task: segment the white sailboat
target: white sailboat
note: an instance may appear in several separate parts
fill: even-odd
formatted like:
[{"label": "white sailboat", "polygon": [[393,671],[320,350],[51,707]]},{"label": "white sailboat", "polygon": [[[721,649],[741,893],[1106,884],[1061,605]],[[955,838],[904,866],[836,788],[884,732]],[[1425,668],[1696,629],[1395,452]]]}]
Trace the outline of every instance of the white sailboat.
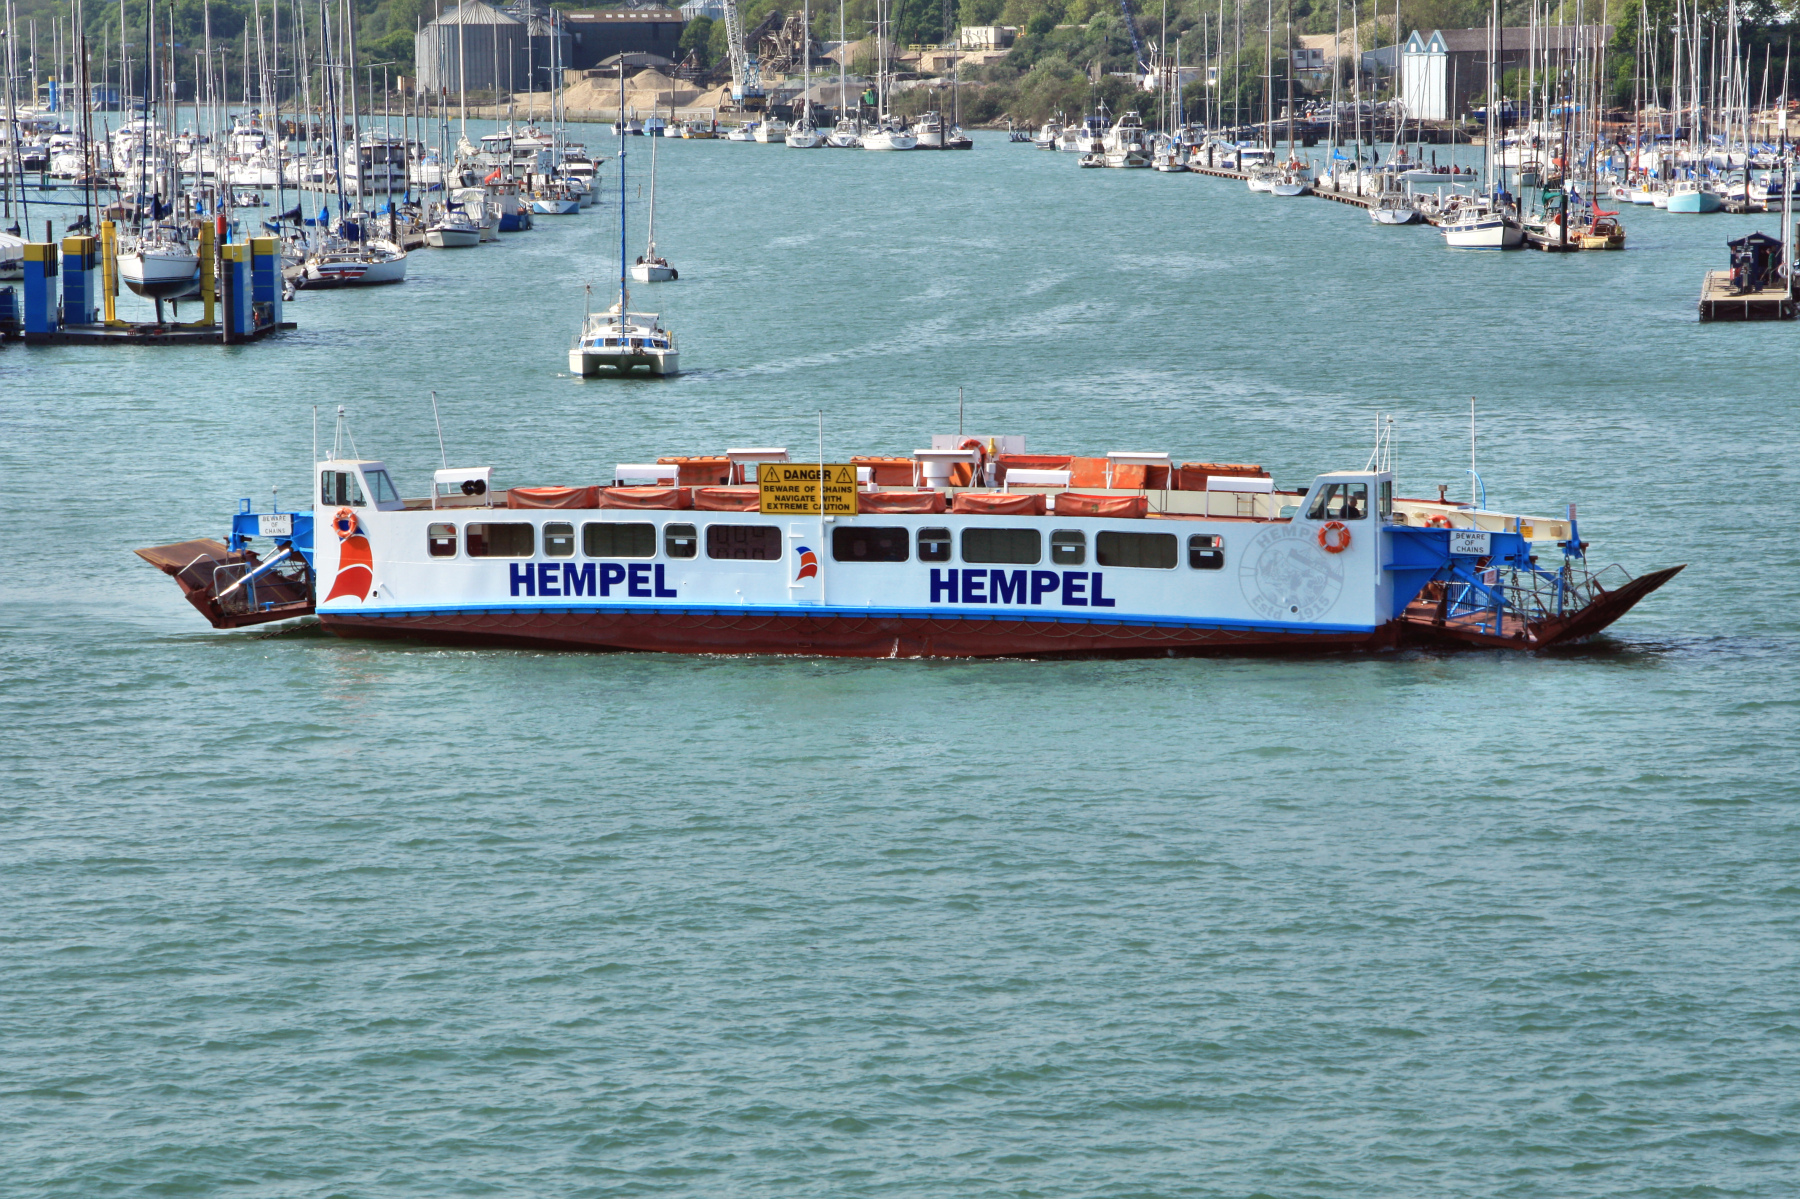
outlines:
[{"label": "white sailboat", "polygon": [[[608,310],[600,313],[588,312],[569,352],[569,371],[585,378],[607,373],[625,376],[642,371],[654,376],[672,376],[679,373],[678,345],[674,333],[661,327],[658,314],[630,312],[629,304],[627,250],[626,134],[621,130],[618,156],[620,233],[619,250],[619,300]],[[624,106],[624,64],[620,64],[620,107]]]},{"label": "white sailboat", "polygon": [[655,212],[656,208],[657,146],[653,140],[652,144],[647,241],[647,249],[630,268],[630,277],[641,282],[673,281],[679,278],[678,271],[669,264],[667,259],[658,255],[654,232]]},{"label": "white sailboat", "polygon": [[[815,127],[812,118],[810,92],[810,54],[811,38],[809,0],[803,6],[804,39],[803,82],[800,118],[788,131],[784,140],[789,148],[818,148],[824,145],[824,140]],[[652,174],[654,181],[654,156]]]}]

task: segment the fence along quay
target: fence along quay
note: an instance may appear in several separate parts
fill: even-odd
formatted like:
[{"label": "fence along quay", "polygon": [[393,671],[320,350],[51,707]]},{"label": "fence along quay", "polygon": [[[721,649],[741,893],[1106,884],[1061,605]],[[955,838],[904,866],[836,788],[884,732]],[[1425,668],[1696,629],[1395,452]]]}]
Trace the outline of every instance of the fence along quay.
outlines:
[{"label": "fence along quay", "polygon": [[1619,567],[1591,568],[1572,504],[1563,517],[1525,516],[1447,500],[1396,497],[1392,469],[1380,447],[1364,469],[1319,473],[1304,490],[1282,490],[1259,465],[1171,461],[1166,453],[1114,451],[1100,456],[1026,453],[1024,437],[940,437],[910,455],[792,464],[785,448],[763,447],[621,465],[607,484],[493,488],[493,467],[439,469],[427,496],[402,499],[385,461],[327,456],[316,464],[311,508],[256,513],[243,499],[224,541],[200,539],[136,551],[176,580],[187,599],[218,629],[314,615],[335,635],[590,649],[878,656],[1120,656],[1387,649],[1420,644],[1542,649],[1598,634],[1683,568],[1679,565],[1634,578]]}]

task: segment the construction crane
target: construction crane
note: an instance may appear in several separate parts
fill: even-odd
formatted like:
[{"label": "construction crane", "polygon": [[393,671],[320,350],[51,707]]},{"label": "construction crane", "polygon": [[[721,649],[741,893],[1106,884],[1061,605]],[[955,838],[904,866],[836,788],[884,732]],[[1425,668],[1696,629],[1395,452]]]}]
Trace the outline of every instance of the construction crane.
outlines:
[{"label": "construction crane", "polygon": [[732,99],[737,108],[746,111],[760,110],[766,106],[766,95],[761,85],[757,59],[748,51],[737,0],[722,0],[732,75]]},{"label": "construction crane", "polygon": [[1137,26],[1137,21],[1129,0],[1118,0],[1133,47],[1137,65],[1137,69],[1140,74],[1147,73],[1150,68]]}]

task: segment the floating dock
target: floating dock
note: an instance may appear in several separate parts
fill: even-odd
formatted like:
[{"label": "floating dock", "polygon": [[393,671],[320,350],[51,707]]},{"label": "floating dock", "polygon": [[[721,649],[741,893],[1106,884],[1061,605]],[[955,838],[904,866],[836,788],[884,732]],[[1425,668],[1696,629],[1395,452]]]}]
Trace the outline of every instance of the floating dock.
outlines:
[{"label": "floating dock", "polygon": [[1714,270],[1706,273],[1699,301],[1699,318],[1702,322],[1723,321],[1764,321],[1791,320],[1795,318],[1795,301],[1791,288],[1784,286],[1753,291],[1739,292],[1732,286],[1732,272],[1728,270]]},{"label": "floating dock", "polygon": [[254,237],[242,242],[225,242],[210,223],[201,225],[198,290],[203,309],[202,320],[190,323],[125,321],[115,315],[120,282],[117,228],[111,220],[102,222],[99,235],[66,236],[59,242],[27,242],[23,256],[23,299],[17,327],[27,345],[145,345],[242,344],[296,326],[282,319],[283,286],[279,240],[272,237]]}]

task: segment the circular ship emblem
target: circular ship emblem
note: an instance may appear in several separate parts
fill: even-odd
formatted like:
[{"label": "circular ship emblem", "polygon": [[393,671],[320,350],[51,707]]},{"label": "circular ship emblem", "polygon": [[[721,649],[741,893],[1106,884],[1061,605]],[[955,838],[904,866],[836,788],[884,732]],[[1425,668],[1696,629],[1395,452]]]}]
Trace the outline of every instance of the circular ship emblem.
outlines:
[{"label": "circular ship emblem", "polygon": [[1332,608],[1342,592],[1344,571],[1341,558],[1326,553],[1317,545],[1311,526],[1292,523],[1268,527],[1252,540],[1239,560],[1240,587],[1247,601],[1258,616],[1283,621],[1309,621],[1319,618]]}]

